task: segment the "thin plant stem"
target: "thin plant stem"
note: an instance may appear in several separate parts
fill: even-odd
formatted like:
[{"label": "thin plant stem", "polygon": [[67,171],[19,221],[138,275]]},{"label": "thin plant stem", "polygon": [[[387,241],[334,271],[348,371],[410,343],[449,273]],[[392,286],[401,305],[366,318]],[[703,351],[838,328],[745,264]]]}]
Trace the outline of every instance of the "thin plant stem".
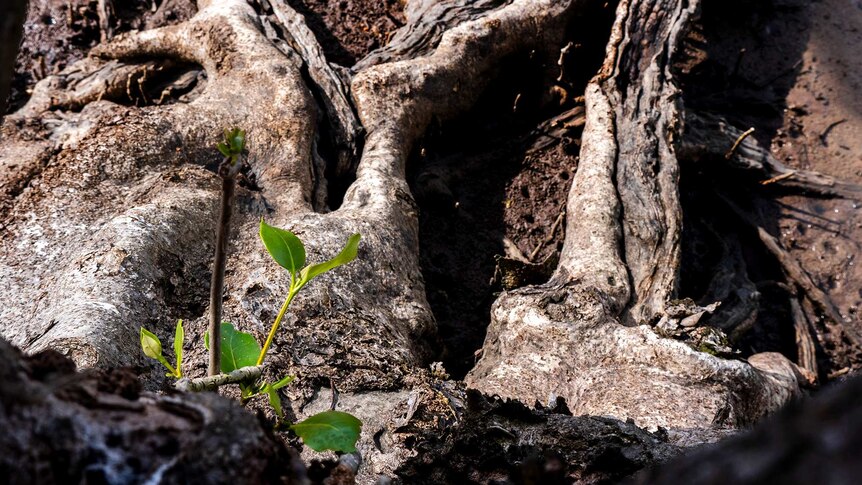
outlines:
[{"label": "thin plant stem", "polygon": [[265,342],[258,359],[256,365],[261,366],[268,351],[280,326],[282,320],[291,302],[298,290],[292,287],[289,291],[288,296],[281,307]]},{"label": "thin plant stem", "polygon": [[175,368],[168,363],[166,359],[162,358],[162,359],[158,361],[160,362],[170,371],[172,375],[176,376],[177,372]]},{"label": "thin plant stem", "polygon": [[220,330],[222,311],[224,279],[231,220],[233,200],[237,176],[241,165],[238,155],[235,160],[230,157],[226,157],[219,167],[219,174],[222,178],[222,187],[220,203],[220,212],[216,237],[214,261],[211,283],[209,320],[210,350],[208,370],[208,376],[220,375],[221,369],[220,365],[221,347]]}]

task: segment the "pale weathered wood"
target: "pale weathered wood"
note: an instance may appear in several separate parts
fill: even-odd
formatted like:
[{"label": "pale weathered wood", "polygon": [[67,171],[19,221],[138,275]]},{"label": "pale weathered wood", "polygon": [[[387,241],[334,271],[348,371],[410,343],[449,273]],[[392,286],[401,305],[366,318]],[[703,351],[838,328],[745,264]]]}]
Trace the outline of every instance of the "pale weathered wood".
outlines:
[{"label": "pale weathered wood", "polygon": [[456,25],[481,18],[490,12],[510,4],[513,0],[412,0],[407,3],[406,12],[407,24],[396,32],[386,46],[376,50],[358,62],[352,69],[355,73],[374,65],[402,60],[419,58],[432,52],[437,46],[444,33]]},{"label": "pale weathered wood", "polygon": [[321,99],[329,124],[330,135],[334,141],[339,157],[335,164],[335,174],[342,176],[350,174],[355,170],[361,147],[363,130],[350,99],[349,88],[350,77],[346,70],[328,62],[319,43],[302,15],[288,5],[285,0],[269,0],[275,19],[279,25],[288,45],[299,53],[306,65],[310,79],[315,89],[319,90]]}]

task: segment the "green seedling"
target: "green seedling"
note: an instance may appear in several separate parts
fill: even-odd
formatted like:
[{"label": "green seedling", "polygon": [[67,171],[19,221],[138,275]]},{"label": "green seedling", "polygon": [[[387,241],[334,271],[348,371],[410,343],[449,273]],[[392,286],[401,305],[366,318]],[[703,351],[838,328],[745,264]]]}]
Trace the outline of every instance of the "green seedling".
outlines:
[{"label": "green seedling", "polygon": [[182,320],[178,320],[176,327],[173,346],[176,359],[176,367],[171,366],[162,354],[162,347],[161,342],[155,334],[141,327],[140,332],[141,345],[146,356],[156,360],[169,370],[168,377],[182,378],[182,359],[184,332]]},{"label": "green seedling", "polygon": [[290,304],[299,291],[310,281],[317,276],[354,260],[356,256],[360,237],[359,233],[350,236],[344,248],[332,259],[322,263],[305,265],[306,255],[304,246],[300,239],[289,231],[273,227],[261,219],[259,231],[261,240],[272,258],[289,273],[290,283],[288,294],[277,316],[257,360],[257,366],[262,364]]},{"label": "green seedling", "polygon": [[[219,328],[220,354],[220,373],[227,374],[246,367],[262,365],[289,306],[300,290],[316,277],[326,272],[353,261],[356,257],[360,238],[359,233],[350,236],[345,246],[333,259],[320,263],[306,265],[306,253],[304,245],[298,237],[289,231],[271,226],[261,219],[259,230],[260,237],[268,253],[281,266],[288,271],[290,282],[288,292],[262,348],[253,335],[237,330],[230,322],[222,322]],[[331,450],[341,452],[353,452],[361,430],[361,421],[350,414],[333,410],[316,414],[300,422],[289,426],[309,447],[316,451]],[[161,344],[157,336],[141,327],[141,344],[146,356],[160,361],[170,372],[168,376],[181,378],[183,332],[181,320],[177,326],[174,343],[177,364],[176,368],[172,367],[162,355]],[[254,382],[239,382],[243,402],[259,395],[266,395],[280,422],[284,415],[278,391],[294,381],[294,376],[286,376],[273,384],[259,379]],[[204,336],[204,346],[210,350],[209,331]],[[218,147],[228,157],[223,148],[231,153],[227,142]]]},{"label": "green seedling", "polygon": [[217,143],[216,147],[223,156],[229,159],[230,163],[236,163],[240,156],[244,148],[246,134],[245,130],[236,128],[234,129],[224,131],[224,141]]}]

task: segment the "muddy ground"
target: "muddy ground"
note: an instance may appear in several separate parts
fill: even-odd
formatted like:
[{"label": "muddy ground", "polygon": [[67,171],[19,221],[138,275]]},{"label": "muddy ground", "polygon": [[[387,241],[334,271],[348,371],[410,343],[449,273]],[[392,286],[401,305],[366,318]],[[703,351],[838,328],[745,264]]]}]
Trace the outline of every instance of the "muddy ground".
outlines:
[{"label": "muddy ground", "polygon": [[[702,48],[706,55],[693,61],[682,81],[688,107],[724,116],[742,129],[755,128],[753,135],[780,161],[795,169],[814,170],[858,184],[862,178],[862,107],[857,91],[862,83],[862,61],[857,52],[862,40],[862,2],[827,0],[819,2],[783,1],[755,3],[704,1],[703,21],[689,39],[690,46]],[[778,236],[782,244],[836,303],[849,326],[860,328],[858,309],[860,304],[862,275],[856,262],[860,254],[860,216],[857,202],[846,200],[824,200],[781,193],[770,185],[742,184],[738,178],[707,169],[683,167],[683,190],[688,256],[683,265],[682,295],[697,298],[703,277],[712,270],[708,260],[713,248],[693,234],[707,226],[742,245],[746,265],[761,295],[761,309],[753,329],[738,345],[744,355],[762,351],[778,351],[795,360],[796,348],[786,289],[776,283],[784,278],[774,258],[761,248],[754,231],[739,220],[715,194],[732,194],[772,234]],[[822,318],[814,323],[820,379],[828,380],[860,367],[859,349],[852,347],[839,326]]]}]

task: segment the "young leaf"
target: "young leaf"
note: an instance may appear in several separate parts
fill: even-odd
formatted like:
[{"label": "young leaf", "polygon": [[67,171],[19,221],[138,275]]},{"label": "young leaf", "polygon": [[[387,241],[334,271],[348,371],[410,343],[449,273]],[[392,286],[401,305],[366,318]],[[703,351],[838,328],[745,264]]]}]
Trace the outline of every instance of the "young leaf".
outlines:
[{"label": "young leaf", "polygon": [[262,390],[268,395],[269,401],[278,418],[283,418],[283,413],[280,396],[279,396],[276,388],[272,385],[266,384]]},{"label": "young leaf", "polygon": [[316,264],[310,265],[302,269],[300,273],[300,287],[315,277],[321,274],[352,261],[356,258],[359,242],[361,238],[360,234],[352,234],[349,238],[344,248],[333,258],[325,262]]},{"label": "young leaf", "polygon": [[257,390],[255,385],[241,382],[239,385],[241,392],[241,399],[246,400],[258,394],[259,391]]},{"label": "young leaf", "polygon": [[253,335],[236,330],[232,324],[228,322],[223,322],[221,326],[221,372],[228,373],[232,371],[243,367],[255,365],[259,354],[261,350],[259,345]]},{"label": "young leaf", "polygon": [[226,143],[221,142],[216,144],[216,146],[219,151],[222,155],[226,157],[230,157],[232,156],[230,148]]},{"label": "young leaf", "polygon": [[282,388],[286,386],[292,382],[295,378],[295,376],[291,376],[289,375],[278,381],[272,384],[272,388],[277,390]]},{"label": "young leaf", "polygon": [[277,263],[289,271],[292,277],[304,266],[306,256],[304,247],[299,238],[289,231],[276,228],[267,224],[261,218],[260,227],[260,237],[264,244],[268,252]]},{"label": "young leaf", "polygon": [[141,345],[145,355],[156,360],[169,370],[170,372],[169,376],[176,376],[177,371],[170,365],[162,354],[162,348],[161,343],[157,336],[151,332],[141,327],[140,331],[141,339]]},{"label": "young leaf", "polygon": [[140,332],[140,338],[143,351],[146,356],[158,360],[163,359],[161,342],[155,334],[141,327]]},{"label": "young leaf", "polygon": [[295,424],[290,427],[303,441],[307,445],[315,451],[333,450],[339,452],[352,452],[356,451],[355,444],[359,437],[362,423],[359,419],[347,413],[336,411],[325,411],[312,416],[301,422]]},{"label": "young leaf", "polygon": [[184,331],[181,318],[180,320],[178,320],[175,332],[174,341],[173,345],[176,358],[176,370],[177,372],[176,377],[182,377],[182,361],[183,353]]},{"label": "young leaf", "polygon": [[226,138],[230,145],[231,152],[237,155],[241,153],[244,147],[245,143],[245,137],[246,131],[238,129],[234,129],[228,133]]}]

